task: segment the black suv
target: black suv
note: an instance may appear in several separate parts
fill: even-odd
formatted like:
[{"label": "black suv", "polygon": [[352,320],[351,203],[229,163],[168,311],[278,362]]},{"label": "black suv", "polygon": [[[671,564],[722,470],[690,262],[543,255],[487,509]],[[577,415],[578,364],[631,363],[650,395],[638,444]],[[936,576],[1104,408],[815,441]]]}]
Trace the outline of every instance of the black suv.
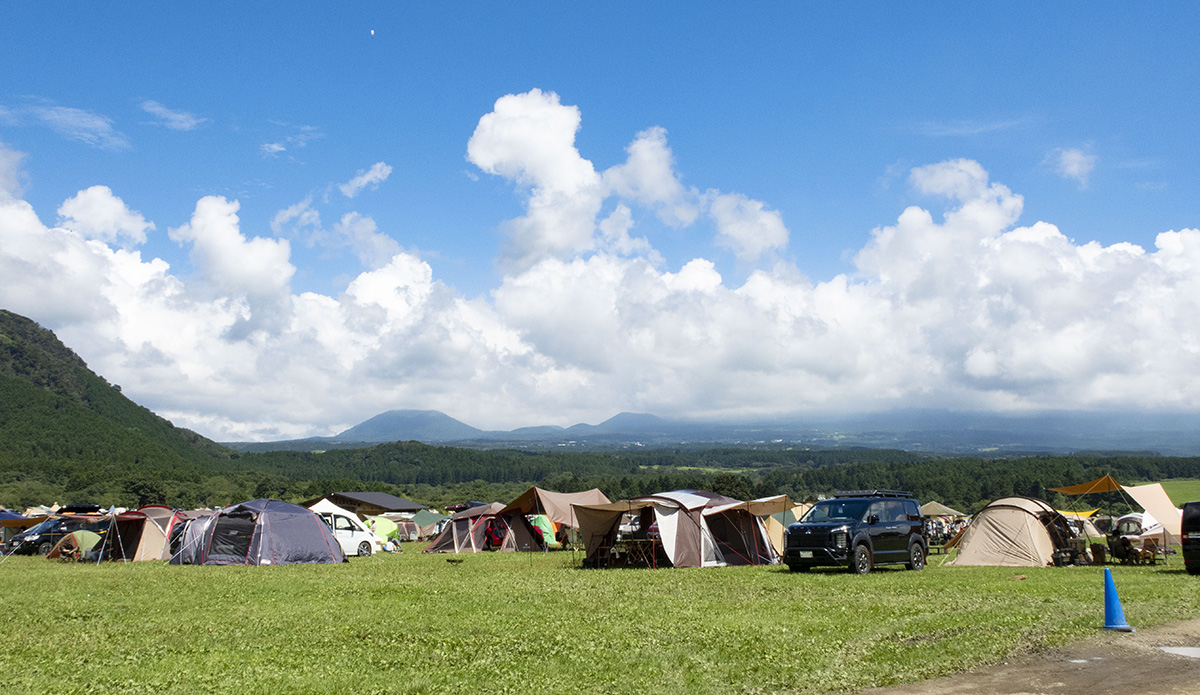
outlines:
[{"label": "black suv", "polygon": [[868,574],[875,565],[904,563],[909,569],[920,570],[925,566],[927,543],[923,529],[923,518],[917,501],[911,493],[888,490],[837,492],[834,498],[818,501],[800,520],[787,528],[784,561],[792,571],[805,571],[815,566],[843,566],[859,574]]},{"label": "black suv", "polygon": [[1181,532],[1182,550],[1185,566],[1189,574],[1200,575],[1200,501],[1192,501],[1185,504],[1182,509]]},{"label": "black suv", "polygon": [[70,517],[56,517],[48,519],[15,536],[10,540],[6,549],[6,554],[48,554],[57,542],[75,530],[88,530],[104,536],[110,524],[110,519],[98,517],[72,516]]}]

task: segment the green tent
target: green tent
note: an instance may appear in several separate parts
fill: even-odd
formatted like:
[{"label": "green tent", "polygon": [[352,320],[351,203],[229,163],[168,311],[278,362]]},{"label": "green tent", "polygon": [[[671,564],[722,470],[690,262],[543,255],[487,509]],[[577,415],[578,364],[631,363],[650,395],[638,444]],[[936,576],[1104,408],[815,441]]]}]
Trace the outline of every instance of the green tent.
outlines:
[{"label": "green tent", "polygon": [[385,541],[392,539],[398,539],[398,527],[396,523],[390,519],[382,516],[366,516],[367,525],[373,532],[376,536]]},{"label": "green tent", "polygon": [[420,528],[419,533],[422,538],[428,538],[436,535],[438,531],[438,524],[446,520],[450,519],[450,516],[438,513],[427,509],[423,509],[413,515],[412,520]]},{"label": "green tent", "polygon": [[82,559],[102,540],[102,536],[89,530],[77,530],[68,534],[58,541],[46,557],[50,559],[61,558],[67,558]]}]

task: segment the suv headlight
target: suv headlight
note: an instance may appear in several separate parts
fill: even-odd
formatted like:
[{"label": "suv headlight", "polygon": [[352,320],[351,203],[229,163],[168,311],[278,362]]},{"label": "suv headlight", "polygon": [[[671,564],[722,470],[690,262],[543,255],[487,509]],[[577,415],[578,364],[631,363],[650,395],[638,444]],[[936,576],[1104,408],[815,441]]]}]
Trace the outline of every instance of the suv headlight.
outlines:
[{"label": "suv headlight", "polygon": [[832,538],[834,546],[839,549],[848,549],[848,534],[846,530],[839,530],[832,533]]}]

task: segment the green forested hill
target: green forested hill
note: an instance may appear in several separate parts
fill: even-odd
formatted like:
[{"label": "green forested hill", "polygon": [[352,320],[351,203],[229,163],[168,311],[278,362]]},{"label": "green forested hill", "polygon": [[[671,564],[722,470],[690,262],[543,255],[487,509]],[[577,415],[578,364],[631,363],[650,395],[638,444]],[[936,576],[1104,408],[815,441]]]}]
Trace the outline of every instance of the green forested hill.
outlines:
[{"label": "green forested hill", "polygon": [[[120,491],[125,501],[145,501],[157,493],[158,481],[179,478],[229,456],[231,452],[189,430],[178,428],[123,396],[118,389],[88,369],[85,363],[50,331],[21,316],[0,309],[0,492],[6,493],[0,503],[19,504],[83,501],[71,498],[80,494]],[[75,493],[65,499],[42,499],[38,495],[47,493],[66,494]]]}]

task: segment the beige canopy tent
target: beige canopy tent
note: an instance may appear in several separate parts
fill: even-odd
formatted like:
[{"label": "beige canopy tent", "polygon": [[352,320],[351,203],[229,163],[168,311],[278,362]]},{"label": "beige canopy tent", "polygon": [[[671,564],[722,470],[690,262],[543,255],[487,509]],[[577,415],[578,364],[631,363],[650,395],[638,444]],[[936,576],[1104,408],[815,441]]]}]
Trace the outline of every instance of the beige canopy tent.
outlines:
[{"label": "beige canopy tent", "polygon": [[618,540],[622,519],[629,515],[639,518],[639,530],[634,532],[644,538],[651,523],[656,524],[662,549],[673,567],[690,567],[778,563],[779,556],[767,534],[762,518],[789,509],[793,505],[786,495],[750,501],[741,501],[707,492],[673,491],[606,504],[574,506],[586,552],[585,561],[594,564],[604,564],[611,555]]},{"label": "beige canopy tent", "polygon": [[920,507],[921,513],[925,516],[931,517],[942,516],[966,517],[967,515],[936,501],[930,501]]},{"label": "beige canopy tent", "polygon": [[606,504],[611,501],[603,492],[595,488],[587,491],[574,493],[561,493],[545,490],[534,486],[504,507],[499,514],[503,515],[518,514],[522,515],[537,514],[545,515],[550,521],[557,525],[565,525],[573,528],[579,526],[572,505],[591,505]]},{"label": "beige canopy tent", "polygon": [[1073,535],[1065,518],[1044,501],[1022,497],[1009,497],[993,501],[976,514],[958,541],[959,554],[951,564],[974,566],[1045,566],[1053,564],[1055,551],[1067,548],[1069,540]]}]

